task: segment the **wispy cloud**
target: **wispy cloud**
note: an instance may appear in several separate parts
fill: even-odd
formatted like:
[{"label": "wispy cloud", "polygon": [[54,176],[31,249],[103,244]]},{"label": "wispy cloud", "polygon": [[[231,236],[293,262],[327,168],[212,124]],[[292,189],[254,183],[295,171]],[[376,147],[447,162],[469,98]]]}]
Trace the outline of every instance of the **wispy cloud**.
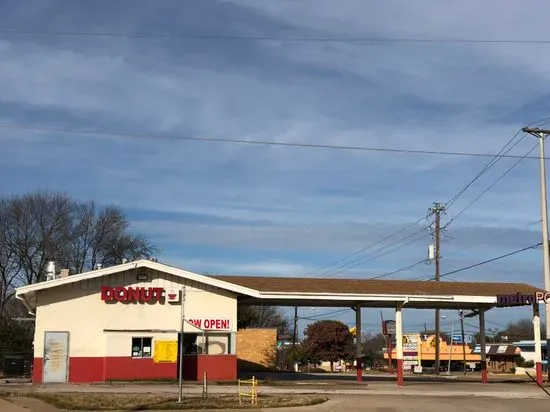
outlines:
[{"label": "wispy cloud", "polygon": [[[221,36],[217,39],[147,38],[59,35],[0,35],[0,123],[148,134],[159,138],[131,138],[0,129],[1,153],[2,193],[13,193],[40,188],[67,191],[74,196],[125,207],[136,229],[147,234],[165,250],[164,258],[207,271],[270,274],[310,271],[367,245],[423,217],[433,201],[447,201],[476,175],[490,159],[453,156],[396,154],[181,141],[161,138],[167,135],[472,152],[495,153],[524,124],[549,115],[548,88],[549,59],[544,45],[504,43],[408,43],[308,42],[269,40],[228,40],[222,36],[470,39],[546,39],[545,26],[528,24],[550,7],[544,2],[460,2],[448,4],[430,0],[408,4],[392,1],[368,5],[361,1],[347,0],[343,4],[324,0],[292,2],[208,1],[116,2],[98,1],[87,4],[56,0],[29,2],[5,1],[0,26],[15,30],[164,33]],[[538,241],[540,228],[532,223],[539,217],[538,162],[526,159],[450,225],[444,245],[448,268],[459,268]],[[495,263],[460,276],[531,279],[539,277],[540,253],[528,252],[507,263]],[[364,277],[406,266],[426,256],[427,238],[344,273]],[[515,162],[504,158],[449,208],[446,223]],[[512,151],[521,156],[536,143],[530,136]],[[409,276],[421,276],[428,268],[419,266],[412,269]]]}]

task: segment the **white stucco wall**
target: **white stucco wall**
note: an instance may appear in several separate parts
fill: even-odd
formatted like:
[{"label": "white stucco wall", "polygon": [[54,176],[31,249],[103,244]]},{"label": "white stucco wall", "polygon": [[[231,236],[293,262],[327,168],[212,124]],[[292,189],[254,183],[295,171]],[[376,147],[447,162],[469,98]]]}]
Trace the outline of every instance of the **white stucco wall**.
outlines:
[{"label": "white stucco wall", "polygon": [[[37,292],[36,326],[34,347],[35,357],[43,357],[44,331],[70,331],[70,357],[130,356],[130,342],[132,336],[148,336],[163,340],[177,340],[177,332],[180,328],[181,302],[175,303],[158,302],[154,303],[107,303],[101,300],[101,286],[181,288],[184,284],[186,288],[184,310],[186,319],[207,318],[230,319],[230,332],[236,332],[236,314],[237,306],[235,296],[230,292],[178,277],[143,268],[94,279],[77,282]],[[137,273],[148,275],[148,280],[141,282],[137,280]],[[185,332],[198,331],[192,325],[185,324]],[[158,330],[147,334],[145,330]],[[144,332],[133,332],[141,329]]]}]

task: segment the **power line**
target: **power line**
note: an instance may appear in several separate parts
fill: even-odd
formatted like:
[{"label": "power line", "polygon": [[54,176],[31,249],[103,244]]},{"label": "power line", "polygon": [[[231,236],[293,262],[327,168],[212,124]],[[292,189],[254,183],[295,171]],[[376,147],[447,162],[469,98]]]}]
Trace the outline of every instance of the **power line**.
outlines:
[{"label": "power line", "polygon": [[[506,150],[506,149],[517,137],[521,133],[518,130],[512,137],[504,146],[478,174],[462,189],[449,200],[446,204],[446,208],[453,204],[467,189],[502,158],[504,151],[504,156],[508,153],[522,141],[527,137],[525,133],[522,138],[515,142],[516,143]],[[380,276],[381,277],[385,277],[411,268],[417,266],[421,263],[426,262],[426,258],[420,261],[396,270],[385,274]],[[542,119],[537,122],[541,122],[547,119]],[[450,223],[450,222],[443,228],[445,229]],[[464,209],[457,217],[465,211]],[[379,277],[370,278],[370,279],[374,279]],[[468,207],[472,205],[470,204]],[[504,176],[500,177],[503,178]]]},{"label": "power line", "polygon": [[377,255],[371,257],[368,253],[367,255],[349,262],[334,269],[336,272],[326,274],[318,277],[331,276],[335,276],[339,274],[349,270],[366,263],[370,262],[395,251],[400,249],[413,243],[417,242],[423,238],[426,234],[422,231],[418,231],[412,233],[400,240],[401,241],[408,239],[416,235],[421,234],[422,236],[413,239],[399,246],[398,243],[391,244],[381,248],[381,249],[376,252],[380,252],[385,249],[392,246],[398,245],[398,246]]},{"label": "power line", "polygon": [[[525,132],[523,136],[512,145],[512,142],[520,135],[521,130],[515,133],[501,149],[482,169],[467,185],[446,202],[445,206],[448,208],[470,187],[493,166],[526,138],[527,134]],[[512,169],[518,164],[515,164],[502,176],[473,201],[456,216],[455,219],[459,217],[466,209],[470,207],[482,196],[486,193]],[[413,263],[413,264],[389,273],[392,274],[397,273],[416,266],[420,263]],[[540,124],[544,124],[550,117],[546,117],[531,123],[531,125]],[[442,229],[446,229],[452,221],[451,221]],[[507,149],[510,144],[511,146]],[[522,160],[521,158],[518,163]]]},{"label": "power line", "polygon": [[[470,187],[492,167],[500,160],[518,145],[527,137],[527,133],[523,131],[523,136],[512,145],[511,145],[513,141],[519,136],[522,130],[518,130],[508,141],[495,156],[494,158],[490,160],[474,178],[462,189],[450,199],[446,203],[446,207],[448,208]],[[550,120],[550,117],[546,117],[530,123],[530,125],[541,125]],[[507,149],[510,144],[511,146]]]},{"label": "power line", "polygon": [[[448,209],[459,197],[481,177],[492,167],[500,160],[502,159],[502,155],[507,146],[511,144],[517,137],[521,133],[518,131],[505,145],[497,154],[494,158],[490,160],[476,176],[462,189],[449,200],[446,204]],[[526,135],[525,133],[521,139],[520,139],[505,152],[504,154],[508,153],[522,141],[525,139]]]},{"label": "power line", "polygon": [[[542,245],[542,242],[528,246],[508,253],[471,265],[458,269],[440,275],[440,277],[450,276],[450,275],[483,265],[489,263],[520,253],[527,250],[533,249]],[[428,281],[434,280],[433,277],[425,280]],[[417,279],[420,280],[422,279]]]},{"label": "power line", "polygon": [[401,38],[397,37],[393,38],[387,37],[327,37],[268,36],[246,35],[211,34],[150,33],[140,32],[127,33],[121,32],[62,31],[28,30],[2,29],[0,34],[11,35],[69,36],[88,37],[114,37],[152,39],[174,39],[197,40],[219,40],[242,41],[278,41],[301,42],[329,42],[370,44],[399,43],[412,44],[416,43],[437,44],[550,44],[550,40],[538,39],[480,39],[454,38]]},{"label": "power line", "polygon": [[[87,135],[98,135],[127,138],[144,139],[157,139],[210,142],[259,145],[327,149],[359,151],[409,154],[449,156],[478,157],[494,157],[498,154],[488,153],[424,150],[371,147],[361,146],[337,145],[274,141],[234,139],[226,138],[208,138],[193,136],[169,135],[162,135],[105,131],[100,131],[64,128],[58,128],[37,126],[0,124],[0,129],[21,130],[55,133],[61,133]],[[540,159],[536,156],[501,155],[502,158]]]},{"label": "power line", "polygon": [[321,318],[327,316],[331,316],[349,311],[351,309],[349,308],[344,308],[346,309],[341,309],[329,312],[327,312],[310,316],[306,317],[300,317],[297,319],[304,320],[313,320]]},{"label": "power line", "polygon": [[381,243],[382,243],[403,232],[409,228],[414,226],[426,219],[423,217],[401,229],[398,230],[383,238],[372,243],[367,246],[360,249],[355,252],[348,255],[342,258],[329,263],[322,267],[312,271],[306,273],[302,276],[307,276],[311,274],[316,273],[324,269],[347,260],[348,259],[361,253]]},{"label": "power line", "polygon": [[370,279],[378,279],[389,276],[412,268],[418,266],[418,265],[427,263],[428,261],[427,259],[423,259],[413,264],[412,264],[393,271],[369,278]]},{"label": "power line", "polygon": [[484,190],[475,198],[470,202],[456,215],[446,224],[446,228],[447,227],[475,203],[484,195],[489,191],[509,173],[524,159],[539,145],[535,144],[525,155],[521,157],[510,167],[501,175],[490,185]]},{"label": "power line", "polygon": [[[454,252],[450,255],[445,256],[445,258],[450,258],[448,257],[456,256],[456,252],[461,252],[472,248],[472,247],[487,243],[495,238],[495,234],[485,238],[478,242],[472,242],[467,245],[467,246],[451,251]],[[529,222],[523,226],[522,225],[522,230],[523,228],[527,228],[536,224],[540,224],[541,220],[542,219],[539,219],[534,221]],[[484,226],[480,223],[479,225],[473,226],[473,228],[480,227]]]}]

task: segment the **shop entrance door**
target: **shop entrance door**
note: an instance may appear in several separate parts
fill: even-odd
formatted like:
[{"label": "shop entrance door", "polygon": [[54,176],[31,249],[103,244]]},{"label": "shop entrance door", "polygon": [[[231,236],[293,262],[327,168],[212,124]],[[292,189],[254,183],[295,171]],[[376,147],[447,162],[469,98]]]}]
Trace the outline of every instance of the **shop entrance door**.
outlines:
[{"label": "shop entrance door", "polygon": [[45,332],[43,364],[43,383],[62,383],[67,382],[68,375],[69,345],[69,332]]}]

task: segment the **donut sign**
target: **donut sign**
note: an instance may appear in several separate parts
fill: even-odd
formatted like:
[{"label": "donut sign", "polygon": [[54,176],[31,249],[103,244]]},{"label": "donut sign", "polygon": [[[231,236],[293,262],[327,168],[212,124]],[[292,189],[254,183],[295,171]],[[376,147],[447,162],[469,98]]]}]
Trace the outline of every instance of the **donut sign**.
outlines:
[{"label": "donut sign", "polygon": [[117,287],[103,286],[101,289],[101,300],[107,302],[141,303],[151,303],[164,301],[171,303],[178,302],[180,299],[180,293],[178,289],[174,288],[170,288],[166,289],[158,287]]}]

